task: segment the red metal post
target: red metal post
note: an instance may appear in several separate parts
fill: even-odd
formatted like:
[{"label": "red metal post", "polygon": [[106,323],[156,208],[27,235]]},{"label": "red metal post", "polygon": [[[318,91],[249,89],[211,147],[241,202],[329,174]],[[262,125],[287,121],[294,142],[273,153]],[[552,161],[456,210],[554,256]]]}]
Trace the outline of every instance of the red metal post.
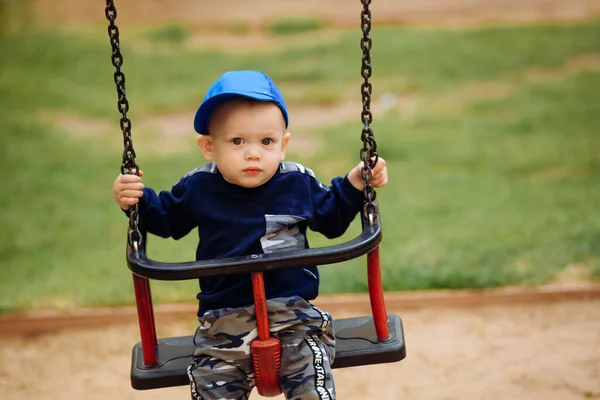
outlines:
[{"label": "red metal post", "polygon": [[266,296],[264,284],[263,273],[261,272],[251,273],[252,278],[254,301],[255,305],[256,321],[259,340],[264,341],[270,338],[268,315],[266,300]]},{"label": "red metal post", "polygon": [[142,347],[145,366],[152,366],[156,364],[157,360],[157,351],[156,353],[157,339],[153,309],[150,288],[149,279],[132,274],[133,278],[134,286],[141,337]]},{"label": "red metal post", "polygon": [[264,285],[263,272],[256,272],[251,274],[252,279],[256,320],[258,335],[258,339],[251,342],[251,350],[256,388],[260,395],[266,397],[273,397],[282,393],[282,389],[279,380],[279,376],[281,364],[281,345],[279,340],[270,336],[267,305]]},{"label": "red metal post", "polygon": [[368,280],[369,294],[372,312],[377,336],[380,341],[389,339],[390,335],[387,320],[387,314],[384,299],[380,267],[379,246],[367,254],[368,272]]}]

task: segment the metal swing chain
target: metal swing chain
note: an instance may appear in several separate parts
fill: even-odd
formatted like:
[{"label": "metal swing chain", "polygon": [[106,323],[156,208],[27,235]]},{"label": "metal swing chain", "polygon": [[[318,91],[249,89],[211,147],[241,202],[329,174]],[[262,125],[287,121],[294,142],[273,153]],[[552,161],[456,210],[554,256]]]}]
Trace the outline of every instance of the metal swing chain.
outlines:
[{"label": "metal swing chain", "polygon": [[365,181],[365,186],[363,191],[365,199],[364,214],[368,218],[371,225],[378,212],[378,207],[375,202],[376,198],[376,193],[370,182],[372,175],[372,170],[378,161],[377,146],[370,124],[372,123],[373,117],[370,109],[371,103],[371,99],[372,85],[369,81],[372,72],[370,51],[372,47],[372,40],[370,36],[371,24],[371,12],[369,8],[372,0],[361,0],[363,7],[361,15],[361,24],[363,35],[361,39],[361,48],[363,52],[361,74],[364,80],[361,86],[362,100],[363,106],[361,116],[361,120],[364,125],[361,137],[363,143],[363,147],[360,151],[360,157],[363,162],[362,176]]},{"label": "metal swing chain", "polygon": [[[135,161],[136,154],[133,145],[131,133],[131,122],[127,115],[129,108],[129,104],[126,97],[125,82],[125,76],[121,69],[123,62],[123,58],[120,51],[119,34],[119,30],[115,22],[117,16],[117,12],[113,0],[106,0],[105,15],[109,22],[108,33],[112,49],[112,63],[116,70],[114,76],[118,97],[117,107],[121,114],[120,125],[122,131],[124,147],[121,168],[121,174],[125,173],[139,175],[139,167]],[[139,209],[138,204],[130,207],[130,216],[128,236],[129,243],[133,248],[137,252],[142,240],[142,235],[139,228]]]},{"label": "metal swing chain", "polygon": [[[372,85],[369,81],[372,72],[370,51],[372,47],[372,40],[369,35],[371,28],[371,12],[369,8],[371,0],[361,0],[363,7],[361,15],[361,26],[363,34],[361,41],[361,48],[363,52],[361,74],[364,79],[361,89],[363,108],[361,114],[361,120],[364,125],[361,136],[363,147],[360,152],[360,157],[364,164],[362,176],[365,181],[365,186],[363,191],[365,198],[364,212],[371,222],[378,215],[378,209],[375,202],[376,198],[376,193],[370,182],[372,171],[378,159],[377,145],[370,125],[373,119],[370,108],[371,100]],[[131,132],[131,122],[127,116],[129,109],[129,104],[126,97],[125,84],[125,77],[120,68],[123,64],[123,59],[119,45],[119,31],[115,21],[117,13],[113,0],[106,0],[105,14],[109,22],[108,32],[112,49],[112,63],[115,68],[114,78],[118,95],[118,108],[122,115],[120,122],[124,143],[124,149],[121,168],[121,173],[126,173],[139,175],[139,167],[136,163]],[[139,227],[139,216],[138,203],[130,208],[129,242],[137,252],[142,237]]]}]

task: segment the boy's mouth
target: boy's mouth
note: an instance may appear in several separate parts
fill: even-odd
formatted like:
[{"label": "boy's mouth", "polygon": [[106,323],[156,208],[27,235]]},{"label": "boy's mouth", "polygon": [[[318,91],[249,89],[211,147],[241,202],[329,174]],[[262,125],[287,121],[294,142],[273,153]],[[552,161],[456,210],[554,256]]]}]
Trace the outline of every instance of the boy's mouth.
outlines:
[{"label": "boy's mouth", "polygon": [[245,169],[244,168],[244,172],[247,174],[252,175],[258,174],[261,170],[260,168],[256,167],[250,167]]}]

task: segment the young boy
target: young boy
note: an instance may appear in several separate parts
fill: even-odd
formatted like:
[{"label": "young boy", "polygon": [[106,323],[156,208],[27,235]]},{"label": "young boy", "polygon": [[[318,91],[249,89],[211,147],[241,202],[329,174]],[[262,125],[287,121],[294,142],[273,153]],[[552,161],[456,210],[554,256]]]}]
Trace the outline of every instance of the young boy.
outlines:
[{"label": "young boy", "polygon": [[[284,160],[290,139],[287,108],[280,91],[266,74],[253,71],[232,71],[224,74],[211,86],[195,116],[194,127],[198,133],[197,142],[208,163],[188,173],[168,191],[156,192],[142,184],[140,176],[126,174],[118,176],[113,187],[114,198],[124,211],[138,202],[143,228],[154,235],[179,239],[196,227],[200,238],[195,257],[199,260],[308,248],[307,227],[332,238],[342,235],[363,205],[362,161],[345,176],[333,179],[331,187],[319,183],[310,169]],[[188,374],[193,399],[247,399],[254,384],[250,354],[250,342],[257,337],[250,275],[240,274],[200,279],[198,316],[200,323],[194,338],[196,349]],[[318,295],[319,275],[315,265],[264,272],[271,334],[280,340],[282,349],[280,381],[287,399],[336,399],[331,368],[335,353],[331,315],[309,303]],[[380,158],[372,174],[371,185],[379,188],[387,183],[386,162]]]}]

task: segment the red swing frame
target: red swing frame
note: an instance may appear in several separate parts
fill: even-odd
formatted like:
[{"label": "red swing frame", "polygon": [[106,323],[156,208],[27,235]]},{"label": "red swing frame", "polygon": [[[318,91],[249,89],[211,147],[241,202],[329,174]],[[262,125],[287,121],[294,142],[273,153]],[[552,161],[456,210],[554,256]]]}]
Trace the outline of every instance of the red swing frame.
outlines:
[{"label": "red swing frame", "polygon": [[[141,231],[141,240],[127,247],[127,263],[133,275],[142,341],[133,347],[131,379],[133,388],[143,390],[189,384],[187,371],[194,349],[192,336],[165,338],[157,338],[149,279],[166,280],[183,280],[230,274],[254,274],[256,282],[262,272],[277,269],[314,265],[324,266],[349,260],[367,254],[368,281],[372,316],[334,319],[333,324],[336,337],[336,356],[331,368],[341,368],[401,361],[406,356],[406,352],[401,319],[397,315],[386,314],[379,261],[378,247],[382,237],[379,218],[361,214],[363,230],[359,236],[346,242],[326,247],[298,250],[290,252],[251,255],[238,257],[177,263],[168,263],[151,260],[146,255],[147,236]],[[258,283],[256,294],[257,324],[261,325],[261,337],[254,346],[259,346],[263,361],[258,360],[258,371],[264,379],[256,382],[261,394],[277,394],[280,389],[277,377],[277,359],[273,355],[277,348],[276,344],[264,342],[269,340],[265,300]]]},{"label": "red swing frame", "polygon": [[[253,354],[260,354],[254,357],[255,372],[257,388],[260,394],[268,397],[278,395],[281,391],[278,378],[279,362],[277,358],[280,354],[278,348],[279,344],[277,340],[270,337],[263,277],[261,272],[253,272],[252,276],[257,325],[259,337],[253,344]],[[158,344],[150,284],[148,278],[132,273],[138,315],[144,366],[151,367],[157,365],[157,348]],[[372,313],[377,339],[383,343],[390,337],[381,276],[379,246],[367,253],[367,268],[369,295]],[[256,346],[260,350],[255,350]]]}]

